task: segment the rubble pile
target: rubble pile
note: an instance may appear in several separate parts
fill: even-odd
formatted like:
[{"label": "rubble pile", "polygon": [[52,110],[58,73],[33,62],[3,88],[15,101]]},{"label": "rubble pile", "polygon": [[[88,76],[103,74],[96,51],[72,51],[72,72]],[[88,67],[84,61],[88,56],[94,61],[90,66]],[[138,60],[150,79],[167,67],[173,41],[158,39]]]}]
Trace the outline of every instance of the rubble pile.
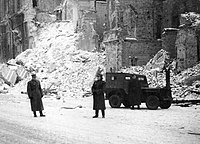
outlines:
[{"label": "rubble pile", "polygon": [[178,99],[200,99],[200,86],[199,88],[200,82],[200,63],[195,66],[191,68],[189,68],[176,75],[174,74],[172,74],[171,79],[172,89],[174,97]]},{"label": "rubble pile", "polygon": [[[172,91],[172,95],[174,99],[182,100],[181,99],[187,100],[200,99],[200,95],[199,97],[200,91],[200,63],[195,66],[187,69],[178,74],[175,73],[175,60],[168,65],[171,69],[170,72],[171,70],[170,76],[171,76],[170,80]],[[162,70],[169,60],[169,57],[165,54],[167,54],[166,51],[162,50],[155,55],[153,59],[150,60],[147,64],[148,65],[140,66],[135,66],[127,68],[121,69],[120,72],[133,73],[137,74],[146,75],[149,86],[153,88],[158,87],[164,87],[166,84],[165,76],[165,72],[166,71]]]},{"label": "rubble pile", "polygon": [[26,85],[28,80],[30,80],[30,73],[34,71],[41,82],[42,87],[45,93],[54,93],[58,95],[58,97],[64,96],[79,97],[84,95],[90,91],[92,85],[97,71],[99,67],[104,70],[105,54],[103,53],[93,53],[80,50],[77,50],[76,44],[79,38],[79,33],[74,33],[74,29],[72,23],[61,22],[57,22],[49,25],[43,28],[38,31],[38,35],[34,40],[35,45],[33,49],[29,49],[25,51],[16,57],[15,61],[23,63],[24,66],[29,73],[29,77],[15,85],[12,91],[22,91],[26,92]]},{"label": "rubble pile", "polygon": [[184,21],[184,23],[192,26],[199,26],[200,24],[200,14],[199,14],[192,12],[187,12],[189,13],[181,14],[181,18],[182,16],[185,20]]},{"label": "rubble pile", "polygon": [[156,55],[151,59],[150,60],[145,66],[135,66],[119,70],[121,71],[119,72],[130,73],[135,73],[137,74],[146,75],[149,86],[150,87],[164,87],[166,83],[165,80],[165,72],[164,74],[163,69],[167,62],[168,64],[169,62],[169,57],[168,52],[162,49],[159,51],[158,51]]}]

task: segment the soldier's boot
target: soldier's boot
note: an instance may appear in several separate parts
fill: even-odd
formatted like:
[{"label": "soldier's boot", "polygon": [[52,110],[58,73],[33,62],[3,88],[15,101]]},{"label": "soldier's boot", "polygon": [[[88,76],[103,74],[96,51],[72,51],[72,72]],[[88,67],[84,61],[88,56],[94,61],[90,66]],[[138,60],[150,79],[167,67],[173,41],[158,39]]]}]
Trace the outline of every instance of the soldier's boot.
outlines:
[{"label": "soldier's boot", "polygon": [[40,117],[45,117],[45,116],[42,112],[41,110],[40,112]]},{"label": "soldier's boot", "polygon": [[140,109],[140,105],[137,105],[138,109]]},{"label": "soldier's boot", "polygon": [[33,111],[34,117],[37,117],[36,111]]},{"label": "soldier's boot", "polygon": [[135,105],[131,106],[131,110],[134,110],[134,106]]},{"label": "soldier's boot", "polygon": [[102,118],[105,118],[105,110],[102,110]]},{"label": "soldier's boot", "polygon": [[98,118],[98,115],[99,111],[97,110],[95,110],[95,116],[92,117],[94,118]]}]

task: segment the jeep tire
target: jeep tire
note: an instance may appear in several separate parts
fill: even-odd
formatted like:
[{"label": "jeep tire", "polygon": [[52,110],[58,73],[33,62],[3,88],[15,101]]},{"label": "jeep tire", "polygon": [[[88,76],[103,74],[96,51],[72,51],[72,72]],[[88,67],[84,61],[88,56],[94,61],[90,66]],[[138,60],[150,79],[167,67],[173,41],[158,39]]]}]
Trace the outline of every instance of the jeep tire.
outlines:
[{"label": "jeep tire", "polygon": [[152,95],[148,97],[147,97],[146,101],[146,105],[148,109],[153,110],[159,109],[158,108],[159,104],[160,106],[159,98],[156,96]]},{"label": "jeep tire", "polygon": [[121,105],[121,100],[120,96],[116,95],[111,95],[109,99],[109,103],[112,108],[119,108]]}]

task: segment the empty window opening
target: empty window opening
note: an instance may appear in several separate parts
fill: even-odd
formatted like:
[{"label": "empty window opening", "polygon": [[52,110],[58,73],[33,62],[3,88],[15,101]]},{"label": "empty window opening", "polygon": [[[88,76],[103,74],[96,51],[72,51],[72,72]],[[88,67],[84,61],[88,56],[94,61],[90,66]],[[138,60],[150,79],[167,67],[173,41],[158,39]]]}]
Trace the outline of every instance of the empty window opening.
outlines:
[{"label": "empty window opening", "polygon": [[37,7],[38,3],[38,0],[32,0],[33,6],[33,8]]}]

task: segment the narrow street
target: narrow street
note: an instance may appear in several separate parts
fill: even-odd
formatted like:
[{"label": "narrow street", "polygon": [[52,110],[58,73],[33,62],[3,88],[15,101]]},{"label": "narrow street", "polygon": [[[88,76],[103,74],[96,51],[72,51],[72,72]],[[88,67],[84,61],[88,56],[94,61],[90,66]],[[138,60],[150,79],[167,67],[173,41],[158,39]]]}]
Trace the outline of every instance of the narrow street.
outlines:
[{"label": "narrow street", "polygon": [[26,95],[12,96],[14,95],[0,95],[0,143],[5,144],[39,144],[37,143],[46,144],[74,144],[78,143],[87,144],[103,144],[101,143],[110,144],[121,144],[119,143],[127,144],[131,143],[144,144],[142,143],[151,144],[196,144],[200,142],[200,105],[195,105],[188,107],[171,106],[168,110],[148,110],[144,104],[140,110],[132,110],[123,108],[115,109],[110,108],[107,101],[106,102],[107,107],[105,120],[101,116],[97,119],[91,119],[94,113],[92,109],[92,97],[81,99],[65,99],[65,103],[61,100],[57,100],[50,97],[43,98],[45,109],[44,113],[47,117],[40,117],[34,118],[30,110],[29,100],[28,100]]}]

